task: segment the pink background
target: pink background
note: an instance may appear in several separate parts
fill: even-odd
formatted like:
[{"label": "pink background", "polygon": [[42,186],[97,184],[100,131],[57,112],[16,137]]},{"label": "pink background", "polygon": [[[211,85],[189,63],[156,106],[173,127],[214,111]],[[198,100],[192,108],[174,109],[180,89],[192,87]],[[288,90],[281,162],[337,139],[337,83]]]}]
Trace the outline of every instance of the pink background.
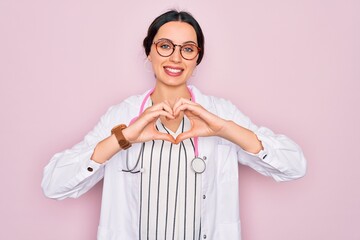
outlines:
[{"label": "pink background", "polygon": [[240,203],[244,240],[312,240],[316,239],[339,240],[360,240],[360,177],[359,128],[360,52],[360,0],[303,0],[211,1],[207,0],[177,1],[116,1],[112,0],[94,1],[0,0],[0,107],[1,188],[0,207],[1,224],[0,239],[23,240],[31,239],[52,240],[84,240],[95,239],[99,217],[102,182],[78,200],[55,201],[44,198],[40,186],[43,169],[53,154],[77,143],[95,124],[108,107],[135,93],[141,93],[154,85],[149,65],[144,64],[145,59],[141,45],[148,26],[155,16],[172,7],[191,11],[202,25],[206,38],[206,55],[191,82],[207,94],[225,97],[232,101],[257,124],[266,126],[279,133],[284,133],[301,145],[308,160],[308,172],[305,178],[287,183],[277,183],[246,167],[240,166]]}]

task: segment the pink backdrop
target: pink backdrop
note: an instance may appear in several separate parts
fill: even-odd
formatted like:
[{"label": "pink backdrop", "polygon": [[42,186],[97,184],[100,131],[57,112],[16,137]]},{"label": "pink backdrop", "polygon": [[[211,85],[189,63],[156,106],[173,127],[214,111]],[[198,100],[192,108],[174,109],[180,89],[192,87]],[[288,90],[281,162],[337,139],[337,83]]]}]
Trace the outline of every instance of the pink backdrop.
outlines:
[{"label": "pink backdrop", "polygon": [[360,155],[358,151],[360,141],[359,112],[360,69],[360,0],[303,0],[211,1],[207,0],[171,1],[160,0],[146,1],[94,1],[0,0],[0,98],[1,112],[0,141],[2,170],[0,175],[2,184],[0,201],[1,223],[0,239],[23,240],[31,239],[50,240],[84,240],[95,239],[99,216],[101,196],[101,183],[79,199],[59,201],[45,199],[40,188],[43,169],[53,154],[77,143],[95,124],[108,107],[135,93],[141,93],[153,85],[150,66],[146,64],[141,44],[149,23],[159,14],[172,7],[191,11],[201,23],[206,36],[206,55],[192,82],[205,93],[225,97],[231,100],[256,123],[289,136],[302,146],[308,161],[308,172],[305,178],[287,183],[277,183],[245,167],[240,167],[241,214],[244,240],[312,240],[316,239],[339,240],[360,240],[360,192],[359,181]]}]

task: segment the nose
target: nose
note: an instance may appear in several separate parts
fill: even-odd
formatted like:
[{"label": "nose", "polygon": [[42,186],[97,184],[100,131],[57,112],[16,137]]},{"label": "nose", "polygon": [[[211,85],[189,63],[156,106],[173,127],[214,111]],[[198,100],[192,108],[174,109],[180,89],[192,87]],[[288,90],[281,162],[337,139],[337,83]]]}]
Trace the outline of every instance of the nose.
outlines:
[{"label": "nose", "polygon": [[181,62],[182,61],[182,57],[180,51],[181,51],[181,47],[179,46],[174,46],[174,48],[175,48],[173,53],[170,57],[170,61],[177,63]]}]

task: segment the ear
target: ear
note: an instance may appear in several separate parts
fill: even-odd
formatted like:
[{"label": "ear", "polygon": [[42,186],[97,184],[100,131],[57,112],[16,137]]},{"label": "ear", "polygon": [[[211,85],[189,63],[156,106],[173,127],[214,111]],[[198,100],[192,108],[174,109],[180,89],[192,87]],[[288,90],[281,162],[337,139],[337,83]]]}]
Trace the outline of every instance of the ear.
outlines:
[{"label": "ear", "polygon": [[149,55],[148,54],[147,58],[149,62],[153,61],[151,60],[151,56]]}]

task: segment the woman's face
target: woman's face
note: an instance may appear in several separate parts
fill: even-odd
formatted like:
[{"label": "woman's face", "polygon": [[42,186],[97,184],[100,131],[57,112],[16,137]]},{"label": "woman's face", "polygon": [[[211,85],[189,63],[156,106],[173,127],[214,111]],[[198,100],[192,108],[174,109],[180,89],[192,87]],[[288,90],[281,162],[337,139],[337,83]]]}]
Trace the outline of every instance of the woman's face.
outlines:
[{"label": "woman's face", "polygon": [[[184,59],[180,53],[180,47],[175,47],[175,51],[171,55],[167,57],[160,56],[156,49],[156,45],[152,44],[151,50],[148,58],[151,63],[157,80],[157,84],[163,84],[169,86],[178,86],[186,84],[187,80],[191,77],[193,71],[197,65],[196,61],[197,61],[198,56],[191,60]],[[173,43],[177,45],[182,45],[186,43],[195,44],[197,45],[197,38],[196,33],[193,27],[189,24],[184,22],[173,21],[165,24],[161,26],[154,38],[153,42],[156,42],[161,39],[168,39]]]}]

